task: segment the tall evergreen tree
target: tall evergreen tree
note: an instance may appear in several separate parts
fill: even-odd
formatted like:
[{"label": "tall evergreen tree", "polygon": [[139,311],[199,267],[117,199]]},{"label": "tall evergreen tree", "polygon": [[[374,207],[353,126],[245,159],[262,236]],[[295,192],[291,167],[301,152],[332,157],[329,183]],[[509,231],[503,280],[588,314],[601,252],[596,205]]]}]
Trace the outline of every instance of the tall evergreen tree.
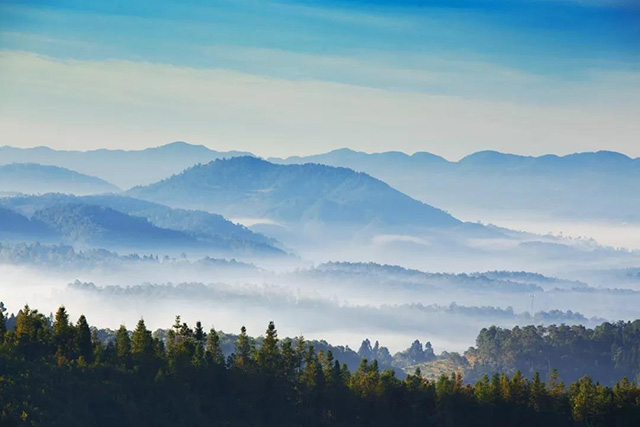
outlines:
[{"label": "tall evergreen tree", "polygon": [[225,360],[223,352],[220,345],[220,338],[218,334],[212,326],[207,337],[207,341],[205,355],[208,364],[220,367],[224,365]]},{"label": "tall evergreen tree", "polygon": [[75,352],[77,353],[78,357],[88,363],[92,363],[94,359],[93,354],[92,334],[86,319],[84,315],[81,315],[77,322],[75,330]]},{"label": "tall evergreen tree", "polygon": [[233,360],[233,364],[236,368],[247,371],[251,370],[253,367],[253,347],[247,334],[245,326],[242,326],[240,334],[237,339],[235,346],[235,350]]},{"label": "tall evergreen tree", "polygon": [[6,320],[4,312],[5,310],[4,306],[1,301],[0,304],[0,346],[4,341],[4,339],[7,331]]},{"label": "tall evergreen tree", "polygon": [[131,354],[134,364],[139,367],[148,366],[152,361],[154,357],[154,344],[151,332],[146,327],[144,320],[140,319],[138,322],[136,327],[131,336]]},{"label": "tall evergreen tree", "polygon": [[131,340],[128,332],[125,326],[121,325],[116,334],[115,346],[116,356],[119,364],[124,367],[129,367],[131,360]]},{"label": "tall evergreen tree", "polygon": [[27,359],[37,358],[47,353],[51,344],[52,338],[48,319],[41,313],[36,310],[32,310],[27,304],[25,307],[19,311],[16,317],[14,331],[13,335],[18,349]]},{"label": "tall evergreen tree", "polygon": [[56,312],[53,324],[53,336],[57,349],[57,355],[59,360],[66,359],[68,360],[73,358],[74,331],[69,319],[65,306],[60,306]]},{"label": "tall evergreen tree", "polygon": [[269,375],[275,375],[281,367],[281,357],[280,350],[278,346],[278,342],[277,331],[273,321],[271,321],[268,326],[266,331],[264,340],[261,347],[258,352],[256,360],[259,368],[263,373],[267,373]]}]

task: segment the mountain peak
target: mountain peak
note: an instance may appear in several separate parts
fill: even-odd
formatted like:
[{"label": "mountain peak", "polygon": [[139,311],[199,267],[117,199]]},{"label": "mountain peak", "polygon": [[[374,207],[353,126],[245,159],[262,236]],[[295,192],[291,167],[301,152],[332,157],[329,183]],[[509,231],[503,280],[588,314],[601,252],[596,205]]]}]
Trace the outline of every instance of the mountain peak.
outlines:
[{"label": "mountain peak", "polygon": [[134,197],[178,207],[219,212],[230,217],[267,219],[285,224],[297,224],[311,222],[318,224],[347,224],[364,227],[370,224],[380,224],[385,227],[405,225],[427,227],[455,226],[461,223],[446,213],[409,197],[390,187],[385,183],[364,173],[359,173],[350,169],[310,163],[290,165],[274,164],[259,158],[245,156],[226,159],[219,159],[204,165],[198,165],[170,178],[149,186],[133,188],[130,192]]},{"label": "mountain peak", "polygon": [[217,153],[217,151],[209,149],[209,148],[203,145],[196,144],[192,144],[182,141],[173,142],[158,146],[149,148],[143,151],[153,150],[154,151],[158,150],[159,151],[189,152],[193,151],[210,152]]}]

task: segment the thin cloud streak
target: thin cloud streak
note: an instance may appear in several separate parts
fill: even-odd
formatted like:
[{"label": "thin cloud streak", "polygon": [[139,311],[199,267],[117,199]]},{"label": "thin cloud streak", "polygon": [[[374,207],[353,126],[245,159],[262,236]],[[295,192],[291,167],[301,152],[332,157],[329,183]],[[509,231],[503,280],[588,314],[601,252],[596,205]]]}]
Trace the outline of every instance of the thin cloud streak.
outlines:
[{"label": "thin cloud streak", "polygon": [[635,157],[640,155],[637,139],[640,125],[634,118],[640,116],[638,89],[636,75],[617,75],[629,89],[618,95],[624,102],[613,103],[617,96],[607,91],[609,102],[594,101],[590,95],[574,104],[536,105],[465,97],[396,91],[314,80],[288,80],[218,69],[198,69],[146,62],[61,60],[22,52],[3,51],[0,55],[0,85],[3,141],[7,144],[21,146],[48,145],[59,148],[140,148],[180,139],[220,149],[243,149],[267,156],[304,155],[346,146],[367,151],[383,151],[391,147],[408,152],[430,151],[455,159],[480,149],[515,151],[525,154],[564,153],[602,149],[618,150]]}]

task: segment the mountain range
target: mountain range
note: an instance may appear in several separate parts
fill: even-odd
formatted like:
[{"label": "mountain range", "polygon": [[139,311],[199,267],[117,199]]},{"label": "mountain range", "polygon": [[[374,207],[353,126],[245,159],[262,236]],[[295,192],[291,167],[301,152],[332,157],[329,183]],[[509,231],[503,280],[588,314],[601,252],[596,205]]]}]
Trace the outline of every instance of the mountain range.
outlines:
[{"label": "mountain range", "polygon": [[[564,156],[548,155],[533,157],[486,151],[474,153],[458,161],[450,161],[428,152],[420,152],[410,155],[400,152],[364,153],[345,148],[314,156],[266,159],[271,163],[288,165],[314,163],[337,167],[346,167],[382,180],[394,188],[422,202],[445,209],[467,220],[489,222],[496,218],[524,216],[536,219],[597,221],[625,223],[640,222],[640,189],[635,184],[640,176],[640,161],[615,152],[578,153]],[[181,173],[185,169],[217,159],[254,155],[250,153],[235,151],[224,152],[212,150],[204,146],[177,142],[158,147],[141,150],[124,150],[64,151],[41,147],[24,149],[5,146],[0,148],[0,164],[29,163],[58,166],[96,177],[125,189],[135,186],[145,186]],[[81,194],[94,193],[94,188],[90,186],[90,191],[84,192],[82,188],[67,192]],[[3,191],[22,191],[9,189]]]},{"label": "mountain range", "polygon": [[55,150],[48,147],[18,148],[7,146],[0,147],[0,165],[5,165],[13,163],[34,163],[61,167],[100,178],[122,188],[127,188],[138,185],[151,183],[170,176],[198,163],[205,163],[218,158],[251,154],[237,151],[221,152],[212,150],[200,145],[194,145],[181,142],[175,142],[166,145],[140,150],[117,150],[103,149],[88,151]]},{"label": "mountain range", "polygon": [[[538,220],[576,220],[628,223],[640,222],[640,189],[635,184],[640,176],[640,161],[615,152],[578,153],[564,156],[548,155],[536,157],[485,151],[474,153],[458,161],[451,161],[427,152],[420,152],[410,155],[396,151],[369,154],[345,148],[307,157],[267,158],[270,163],[287,165],[313,163],[353,169],[379,179],[396,189],[422,202],[445,209],[467,220],[489,222],[503,218],[528,217]],[[163,146],[139,150],[60,151],[45,147],[28,148],[0,147],[0,164],[33,163],[62,167],[103,180],[125,189],[135,186],[145,186],[181,173],[185,169],[219,159],[254,155],[238,151],[221,152],[199,145],[175,142]],[[35,185],[24,190],[13,184],[7,188],[0,186],[0,191],[43,192],[54,186],[56,179],[50,179],[46,187]],[[92,186],[63,191],[79,194],[115,191],[110,187],[98,186],[94,180]]]},{"label": "mountain range", "polygon": [[57,193],[68,193],[80,195],[114,192],[119,192],[119,188],[99,178],[79,173],[65,168],[31,163],[25,164],[14,163],[0,166],[0,193],[16,193],[39,194],[56,192]]},{"label": "mountain range", "polygon": [[523,215],[537,218],[626,222],[640,222],[640,187],[636,184],[640,178],[640,161],[616,152],[603,151],[592,153],[579,153],[565,156],[547,155],[538,157],[524,156],[487,151],[472,154],[456,162],[428,153],[420,152],[410,155],[398,152],[390,152],[370,154],[346,149],[342,149],[306,157],[273,158],[268,160],[280,164],[302,164],[310,162],[348,168],[367,173],[386,182],[395,188],[417,199],[446,209],[469,220],[475,220],[494,215]]},{"label": "mountain range", "polygon": [[160,247],[164,248],[225,251],[229,254],[238,253],[249,253],[282,255],[278,242],[233,223],[218,215],[208,213],[173,209],[160,205],[117,195],[86,196],[82,197],[59,194],[47,194],[40,196],[21,196],[0,198],[0,211],[4,233],[12,232],[11,237],[15,240],[38,240],[88,244],[93,246],[138,248]]},{"label": "mountain range", "polygon": [[290,165],[277,165],[255,157],[246,156],[227,159],[219,159],[203,165],[197,165],[169,178],[148,186],[133,188],[127,192],[131,196],[175,207],[206,210],[220,213],[231,218],[246,218],[256,221],[270,221],[286,225],[305,224],[324,224],[337,226],[390,228],[399,227],[406,229],[412,227],[441,228],[461,225],[460,221],[443,211],[413,199],[371,176],[348,169],[316,164]]}]

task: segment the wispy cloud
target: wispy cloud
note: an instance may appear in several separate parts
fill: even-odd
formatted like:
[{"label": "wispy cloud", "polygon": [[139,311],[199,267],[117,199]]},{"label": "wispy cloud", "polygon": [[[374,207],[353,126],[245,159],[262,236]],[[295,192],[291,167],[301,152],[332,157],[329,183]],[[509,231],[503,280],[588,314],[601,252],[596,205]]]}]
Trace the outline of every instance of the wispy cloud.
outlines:
[{"label": "wispy cloud", "polygon": [[569,152],[608,148],[638,155],[637,136],[640,132],[638,87],[627,86],[625,102],[601,103],[588,96],[575,104],[537,105],[445,95],[396,91],[314,80],[288,80],[218,69],[198,69],[145,62],[60,60],[31,54],[4,51],[0,54],[1,133],[3,142],[20,145],[46,144],[61,147],[92,148],[103,146],[134,148],[180,139],[205,144],[221,149],[244,149],[265,155],[306,154],[345,146],[372,151],[394,148],[407,151],[428,150],[456,158],[475,150],[489,148],[513,152],[514,140],[522,153]]}]

